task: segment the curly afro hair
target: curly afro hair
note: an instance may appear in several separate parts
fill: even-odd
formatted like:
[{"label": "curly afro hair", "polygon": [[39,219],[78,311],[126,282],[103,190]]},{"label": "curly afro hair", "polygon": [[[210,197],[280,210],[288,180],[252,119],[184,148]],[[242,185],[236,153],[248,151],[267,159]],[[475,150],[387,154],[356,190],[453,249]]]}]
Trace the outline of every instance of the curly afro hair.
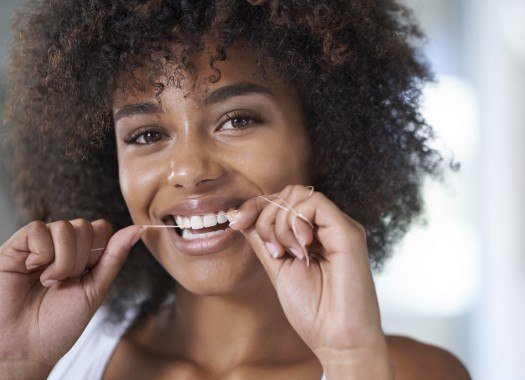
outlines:
[{"label": "curly afro hair", "polygon": [[[210,66],[215,72],[209,79],[212,83],[220,80],[220,72],[213,63],[228,59],[228,50],[234,43],[244,42],[253,49],[258,67],[269,62],[285,83],[296,88],[302,102],[316,159],[313,170],[318,173],[315,187],[366,228],[371,266],[377,271],[413,222],[423,220],[422,183],[426,175],[441,179],[446,166],[458,167],[429,145],[435,136],[418,111],[422,87],[432,76],[424,60],[418,55],[418,45],[423,36],[407,9],[394,0],[212,0],[41,0],[28,2],[15,19],[10,66],[9,100],[7,105],[8,145],[14,193],[22,222],[37,219],[46,221],[82,218],[90,220],[105,218],[118,229],[132,223],[119,188],[112,114],[112,100],[119,76],[127,75],[135,88],[141,88],[133,76],[134,69],[148,65],[151,69],[150,80],[161,93],[167,83],[159,79],[166,62],[177,62],[186,73],[193,73],[192,57],[203,49],[203,39],[211,36],[215,44]],[[106,301],[116,321],[131,307],[139,310],[139,319],[155,311],[176,287],[176,283],[140,243],[135,248],[113,285]],[[184,47],[174,53],[173,44]]]}]

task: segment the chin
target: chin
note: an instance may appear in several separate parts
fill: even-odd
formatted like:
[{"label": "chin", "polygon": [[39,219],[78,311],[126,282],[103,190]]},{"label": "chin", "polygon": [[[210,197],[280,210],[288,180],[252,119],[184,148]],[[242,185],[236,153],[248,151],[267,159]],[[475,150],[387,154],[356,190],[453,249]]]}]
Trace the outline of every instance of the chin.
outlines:
[{"label": "chin", "polygon": [[267,275],[255,254],[251,253],[251,257],[244,256],[244,259],[231,260],[211,259],[194,262],[190,265],[186,264],[183,268],[179,265],[175,271],[168,270],[176,280],[178,284],[192,294],[207,296],[221,296],[239,294],[244,293],[255,287],[262,280],[267,280]]}]

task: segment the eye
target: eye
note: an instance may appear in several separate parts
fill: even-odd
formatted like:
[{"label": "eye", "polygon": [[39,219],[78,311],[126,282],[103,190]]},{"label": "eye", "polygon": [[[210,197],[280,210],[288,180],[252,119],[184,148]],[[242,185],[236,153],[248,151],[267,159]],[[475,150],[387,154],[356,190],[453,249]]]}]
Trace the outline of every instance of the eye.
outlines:
[{"label": "eye", "polygon": [[159,131],[151,128],[145,127],[133,132],[124,139],[125,144],[148,145],[160,140],[166,137],[165,133]]},{"label": "eye", "polygon": [[[254,125],[255,124],[262,122],[262,118],[257,114],[250,112],[236,111],[226,115],[226,121],[221,125],[220,130],[242,130]],[[228,127],[229,124],[232,127]]]}]

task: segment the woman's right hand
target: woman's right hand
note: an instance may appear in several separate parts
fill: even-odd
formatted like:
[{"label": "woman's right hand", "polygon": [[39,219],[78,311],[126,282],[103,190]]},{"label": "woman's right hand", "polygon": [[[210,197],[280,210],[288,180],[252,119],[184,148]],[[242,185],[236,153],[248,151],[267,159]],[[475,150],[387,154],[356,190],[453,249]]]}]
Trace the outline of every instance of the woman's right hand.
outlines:
[{"label": "woman's right hand", "polygon": [[[32,222],[19,230],[0,247],[0,373],[8,374],[8,378],[45,378],[59,359],[73,346],[102,302],[110,286],[127,257],[128,252],[141,236],[141,227],[133,225],[120,230],[112,236],[112,227],[107,221],[99,220],[92,222],[79,219],[71,221],[59,221],[47,224],[39,221]],[[104,246],[106,250],[95,250]]]}]

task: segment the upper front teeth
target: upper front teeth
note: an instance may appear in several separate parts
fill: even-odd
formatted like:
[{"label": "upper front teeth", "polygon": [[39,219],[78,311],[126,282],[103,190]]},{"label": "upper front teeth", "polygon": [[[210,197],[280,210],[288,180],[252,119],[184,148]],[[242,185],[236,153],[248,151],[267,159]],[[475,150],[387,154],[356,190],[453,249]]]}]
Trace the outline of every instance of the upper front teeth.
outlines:
[{"label": "upper front teeth", "polygon": [[206,227],[210,227],[227,222],[228,220],[226,214],[234,210],[233,208],[227,211],[219,211],[216,215],[212,213],[201,216],[176,216],[175,218],[177,225],[183,228],[201,229]]}]

